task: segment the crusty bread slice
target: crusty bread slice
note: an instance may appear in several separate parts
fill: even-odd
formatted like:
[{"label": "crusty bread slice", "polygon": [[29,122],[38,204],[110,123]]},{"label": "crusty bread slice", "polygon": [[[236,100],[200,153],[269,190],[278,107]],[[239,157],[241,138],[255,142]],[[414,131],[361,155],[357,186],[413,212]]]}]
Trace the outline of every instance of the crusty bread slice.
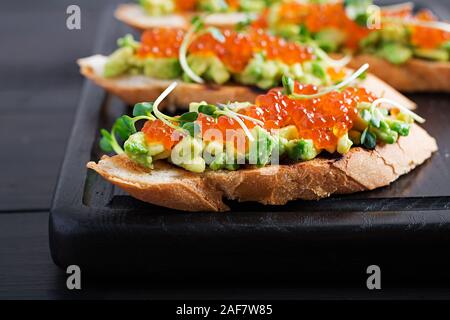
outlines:
[{"label": "crusty bread slice", "polygon": [[[120,4],[115,11],[115,17],[126,24],[140,31],[159,27],[178,28],[188,29],[191,21],[194,16],[204,14],[200,12],[196,13],[179,13],[162,16],[149,16],[139,4]],[[250,14],[238,12],[232,13],[216,13],[205,15],[204,20],[205,24],[218,27],[232,27],[238,24],[238,23],[247,21]]]},{"label": "crusty bread slice", "polygon": [[207,171],[201,174],[192,173],[161,161],[156,163],[154,170],[146,170],[134,163],[125,155],[111,157],[105,156],[97,163],[89,162],[87,167],[96,171],[107,180],[123,189],[132,196],[146,202],[166,207],[187,211],[225,211],[229,209],[221,199],[226,198],[241,201],[256,201],[264,204],[282,205],[291,200],[300,199],[310,200],[323,198],[335,194],[345,194],[374,189],[388,185],[402,175],[407,173],[430,157],[437,149],[436,141],[424,130],[417,125],[413,125],[409,136],[400,138],[397,144],[378,146],[372,151],[357,147],[352,149],[348,154],[337,159],[317,158],[313,160],[289,165],[270,166],[232,171]]},{"label": "crusty bread slice", "polygon": [[355,55],[349,65],[352,68],[358,68],[365,63],[369,63],[370,67],[370,72],[382,79],[398,90],[405,92],[450,92],[450,62],[437,62],[414,58],[402,65],[394,65],[384,59],[372,55],[364,54],[364,55]]},{"label": "crusty bread slice", "polygon": [[[172,80],[166,80],[154,79],[140,75],[128,75],[112,78],[105,78],[102,76],[107,57],[100,55],[95,55],[90,57],[79,59],[80,72],[86,77],[109,92],[113,93],[130,105],[145,101],[153,101],[165,90]],[[225,103],[229,101],[249,102],[253,102],[257,96],[265,92],[254,87],[239,85],[204,85],[192,83],[181,82],[178,86],[164,102],[163,107],[169,105],[181,108],[187,108],[190,102],[208,101],[210,103]],[[362,85],[377,95],[385,97],[396,101],[411,109],[415,108],[416,104],[404,96],[380,79],[372,75],[368,75]]]},{"label": "crusty bread slice", "polygon": [[[174,80],[168,80],[154,79],[141,75],[123,76],[112,78],[105,78],[102,76],[104,67],[106,60],[106,56],[95,55],[90,57],[78,60],[80,71],[83,75],[101,87],[122,99],[126,103],[130,105],[145,101],[154,101]],[[211,103],[225,103],[229,101],[254,101],[255,97],[263,92],[255,88],[237,85],[205,85],[193,83],[180,82],[176,89],[163,102],[162,107],[167,106],[173,106],[181,108],[187,108],[191,102],[199,102],[205,100]]]}]

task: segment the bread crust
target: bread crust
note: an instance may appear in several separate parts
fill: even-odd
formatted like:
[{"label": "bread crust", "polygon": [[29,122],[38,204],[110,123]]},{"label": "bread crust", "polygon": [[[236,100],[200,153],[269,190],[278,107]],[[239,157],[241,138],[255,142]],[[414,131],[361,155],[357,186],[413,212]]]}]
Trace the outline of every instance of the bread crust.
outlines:
[{"label": "bread crust", "polygon": [[[126,103],[130,105],[145,101],[154,101],[170,84],[174,80],[166,80],[154,79],[144,76],[134,76],[128,75],[111,78],[105,78],[101,76],[106,58],[105,56],[97,55],[77,60],[80,67],[81,74],[109,92],[119,97]],[[250,102],[255,101],[256,97],[265,92],[252,86],[236,85],[218,85],[189,83],[180,81],[177,87],[165,100],[162,107],[169,106],[173,106],[182,109],[188,107],[191,102],[207,101],[209,103],[225,103],[229,101]],[[378,96],[383,96],[394,100],[402,104],[406,107],[412,109],[416,107],[415,103],[404,96],[383,81],[376,77],[369,74],[366,79],[360,84]]]},{"label": "bread crust", "polygon": [[[140,31],[146,30],[159,27],[179,28],[186,29],[188,28],[193,17],[204,14],[200,12],[186,13],[178,13],[161,16],[150,16],[137,4],[120,4],[115,11],[115,17],[122,22]],[[235,12],[233,13],[216,13],[205,15],[204,20],[205,24],[218,27],[235,27],[238,23],[247,21],[248,17],[246,13]]]},{"label": "bread crust", "polygon": [[163,161],[156,162],[154,170],[147,170],[135,164],[124,155],[110,157],[104,156],[98,163],[88,162],[87,167],[94,170],[107,180],[124,190],[134,197],[146,202],[170,208],[186,211],[210,211],[217,212],[230,210],[221,200],[225,198],[240,201],[255,201],[269,205],[283,205],[289,201],[298,199],[311,200],[320,199],[335,194],[345,194],[374,189],[388,185],[402,175],[407,173],[428,159],[437,149],[436,141],[423,129],[413,124],[409,137],[400,137],[397,143],[390,145],[380,145],[371,151],[359,147],[352,148],[350,152],[340,158],[328,159],[319,157],[313,160],[294,164],[243,169],[236,171],[207,171],[201,174],[195,174],[171,165]]},{"label": "bread crust", "polygon": [[405,92],[450,92],[450,62],[436,62],[413,58],[409,60],[404,64],[400,65],[396,65],[392,64],[386,60],[372,55],[364,54],[354,56],[348,66],[352,68],[358,68],[365,63],[369,63],[370,67],[370,72],[382,79],[398,90]]}]

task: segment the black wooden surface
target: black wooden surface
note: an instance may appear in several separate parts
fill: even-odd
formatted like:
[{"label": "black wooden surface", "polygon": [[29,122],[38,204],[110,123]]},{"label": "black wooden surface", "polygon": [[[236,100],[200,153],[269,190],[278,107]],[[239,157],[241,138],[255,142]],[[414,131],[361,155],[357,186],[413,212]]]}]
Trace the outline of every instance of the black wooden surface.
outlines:
[{"label": "black wooden surface", "polygon": [[[135,282],[103,281],[83,279],[83,291],[76,293],[65,290],[65,274],[56,267],[50,259],[47,228],[49,207],[82,86],[82,80],[74,63],[76,58],[91,54],[99,18],[104,7],[113,1],[77,1],[82,10],[82,31],[70,31],[65,28],[66,9],[72,0],[37,1],[1,1],[0,6],[0,38],[2,42],[0,53],[0,170],[0,287],[0,298],[181,298],[278,298],[382,297],[389,298],[409,297],[414,298],[429,297],[448,298],[450,294],[448,284],[436,285],[436,281],[429,281],[432,275],[423,275],[422,279],[412,279],[403,282],[402,290],[388,284],[382,292],[375,293],[364,290],[365,274],[361,274],[361,283],[341,284],[309,289],[313,284],[307,281],[293,283],[289,280],[275,282],[255,281],[250,283],[235,281],[220,281],[220,276],[214,278],[185,280],[151,279]],[[428,264],[440,270],[439,258],[449,254],[436,238],[436,248],[428,251]],[[439,98],[429,95],[414,96],[422,108],[431,103],[440,105],[443,110],[448,107],[448,96]],[[414,269],[418,266],[413,261],[409,268]],[[429,128],[432,133],[439,128]],[[424,252],[428,248],[418,248]],[[354,288],[342,289],[349,286]]]}]

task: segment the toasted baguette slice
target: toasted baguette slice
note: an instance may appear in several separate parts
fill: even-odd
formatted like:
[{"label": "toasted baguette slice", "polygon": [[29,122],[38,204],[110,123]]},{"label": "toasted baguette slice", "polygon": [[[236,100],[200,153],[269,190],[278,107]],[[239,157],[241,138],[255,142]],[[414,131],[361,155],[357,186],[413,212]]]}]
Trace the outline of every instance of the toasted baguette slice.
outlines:
[{"label": "toasted baguette slice", "polygon": [[[115,17],[126,24],[140,31],[159,27],[176,28],[181,28],[186,29],[188,28],[193,17],[203,13],[179,13],[162,16],[149,16],[139,4],[120,4],[115,12]],[[218,27],[235,27],[238,23],[247,21],[249,14],[247,13],[235,12],[233,13],[215,13],[205,16],[205,24]]]},{"label": "toasted baguette slice", "polygon": [[236,171],[207,171],[201,174],[192,173],[161,161],[156,163],[154,170],[147,170],[137,165],[124,155],[111,157],[105,156],[97,163],[89,162],[87,167],[96,171],[107,180],[123,189],[132,196],[146,202],[175,209],[187,211],[225,211],[229,209],[221,200],[225,198],[241,201],[256,201],[264,204],[282,205],[291,200],[300,199],[310,200],[323,198],[335,194],[345,194],[374,189],[388,185],[402,175],[407,173],[430,157],[437,149],[436,141],[423,128],[413,125],[409,136],[400,138],[396,144],[379,146],[371,152],[362,148],[354,148],[346,155],[337,159],[317,158],[313,160],[290,165],[268,166],[262,168],[244,169]]},{"label": "toasted baguette slice", "polygon": [[370,72],[382,79],[398,90],[405,92],[450,92],[450,62],[437,62],[420,59],[411,59],[403,65],[394,65],[384,59],[371,55],[355,55],[349,65],[352,68],[358,68],[365,63],[369,63],[370,67]]},{"label": "toasted baguette slice", "polygon": [[[166,80],[154,79],[140,75],[128,75],[112,78],[105,78],[102,76],[107,57],[100,55],[96,55],[77,60],[80,67],[80,73],[101,87],[117,96],[130,105],[145,101],[153,101],[165,90],[172,80]],[[236,85],[204,85],[192,83],[181,82],[170,96],[165,101],[163,107],[168,105],[183,108],[187,108],[190,102],[208,101],[210,103],[225,103],[229,101],[250,102],[254,101],[256,97],[264,92],[252,86]],[[362,85],[374,93],[378,96],[382,96],[396,101],[411,109],[415,108],[416,104],[404,96],[380,79],[372,75],[368,75]]]}]

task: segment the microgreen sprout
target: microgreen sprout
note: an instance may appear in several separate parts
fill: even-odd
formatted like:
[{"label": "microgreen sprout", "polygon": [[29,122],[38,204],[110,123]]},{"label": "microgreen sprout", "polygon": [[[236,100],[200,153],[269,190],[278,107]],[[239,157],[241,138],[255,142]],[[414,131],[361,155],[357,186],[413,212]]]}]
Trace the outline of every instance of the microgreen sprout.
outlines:
[{"label": "microgreen sprout", "polygon": [[213,36],[213,38],[220,42],[225,42],[225,38],[219,29],[213,27],[209,27],[204,30],[204,23],[202,19],[196,16],[192,21],[192,25],[186,34],[181,44],[179,52],[179,58],[180,64],[183,70],[188,77],[193,81],[197,83],[203,84],[204,80],[193,71],[190,67],[187,61],[187,52],[190,44],[195,36],[196,32],[198,36],[202,34],[209,33]]},{"label": "microgreen sprout", "polygon": [[250,142],[254,141],[254,138],[250,131],[243,121],[242,121],[240,117],[233,114],[229,109],[227,110],[218,110],[217,109],[216,114],[226,116],[236,121],[242,128],[244,132],[248,138]]},{"label": "microgreen sprout", "polygon": [[[420,123],[424,123],[426,120],[397,102],[389,99],[383,98],[379,98],[372,103],[373,108],[380,104],[385,103],[389,105],[393,106],[401,110],[401,112],[410,116],[416,121]],[[388,108],[393,108],[391,107],[390,107]]]},{"label": "microgreen sprout", "polygon": [[[323,89],[317,93],[313,94],[301,94],[293,93],[289,95],[290,98],[295,99],[313,99],[318,98],[329,93],[340,89],[347,86],[359,77],[363,75],[365,71],[369,68],[369,64],[366,63],[350,76],[339,83],[333,86],[327,87]],[[285,87],[285,90],[290,89],[290,88]]]},{"label": "microgreen sprout", "polygon": [[225,105],[221,104],[218,105],[224,110],[235,116],[248,120],[258,125],[263,126],[264,124],[265,123],[261,121],[246,115],[238,113],[230,109],[230,104]]},{"label": "microgreen sprout", "polygon": [[135,40],[131,34],[128,34],[123,37],[118,39],[117,42],[118,46],[121,47],[129,47],[133,49],[137,49],[140,45],[140,43]]},{"label": "microgreen sprout", "polygon": [[316,44],[312,41],[309,45],[313,48],[318,58],[322,60],[329,65],[335,67],[343,67],[347,65],[351,60],[351,55],[346,55],[340,59],[336,60],[337,59],[332,59],[329,55]]}]

